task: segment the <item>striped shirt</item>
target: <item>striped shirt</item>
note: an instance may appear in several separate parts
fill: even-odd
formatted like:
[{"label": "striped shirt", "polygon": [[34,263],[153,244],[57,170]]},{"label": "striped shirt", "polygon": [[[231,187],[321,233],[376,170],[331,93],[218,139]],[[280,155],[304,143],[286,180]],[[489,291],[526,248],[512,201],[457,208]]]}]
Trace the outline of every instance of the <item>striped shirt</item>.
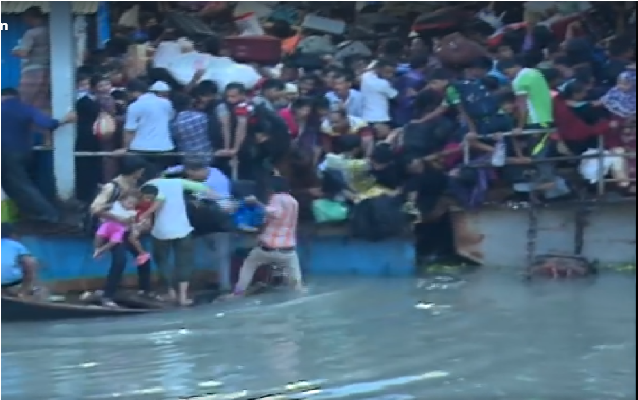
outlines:
[{"label": "striped shirt", "polygon": [[290,248],[295,247],[297,243],[297,239],[296,235],[298,219],[298,203],[296,199],[289,194],[280,193],[272,196],[266,208],[268,218],[263,231],[259,237],[259,243],[266,247],[274,249]]}]

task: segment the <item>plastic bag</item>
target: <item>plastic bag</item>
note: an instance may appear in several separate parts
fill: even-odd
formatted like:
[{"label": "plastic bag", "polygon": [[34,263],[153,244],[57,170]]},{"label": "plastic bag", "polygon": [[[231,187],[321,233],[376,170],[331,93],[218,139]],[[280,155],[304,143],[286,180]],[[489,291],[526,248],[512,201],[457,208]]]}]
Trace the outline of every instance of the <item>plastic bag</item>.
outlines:
[{"label": "plastic bag", "polygon": [[[581,161],[579,169],[581,176],[591,184],[597,183],[601,177],[604,177],[613,171],[621,174],[624,169],[624,161],[621,154],[619,154],[617,150],[613,152],[605,151],[603,153],[602,164],[599,158],[588,158]],[[589,149],[583,153],[583,156],[590,156],[599,154],[598,149]]]},{"label": "plastic bag", "polygon": [[100,139],[107,139],[111,137],[115,132],[117,128],[117,124],[116,123],[112,116],[105,112],[101,112],[96,120],[93,125],[93,133]]},{"label": "plastic bag", "polygon": [[325,199],[313,200],[312,209],[315,221],[319,223],[332,222],[337,222],[346,220],[348,215],[348,207],[344,203]]}]

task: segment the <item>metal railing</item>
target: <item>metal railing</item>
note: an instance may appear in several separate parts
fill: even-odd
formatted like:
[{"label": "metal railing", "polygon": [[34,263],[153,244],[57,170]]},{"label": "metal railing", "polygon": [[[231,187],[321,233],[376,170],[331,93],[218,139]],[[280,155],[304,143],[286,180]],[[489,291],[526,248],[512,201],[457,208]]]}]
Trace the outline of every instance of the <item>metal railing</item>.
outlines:
[{"label": "metal railing", "polygon": [[[605,178],[605,170],[604,165],[606,157],[621,157],[624,159],[636,157],[636,153],[625,152],[621,154],[605,154],[605,148],[604,137],[598,136],[597,154],[570,156],[560,156],[531,159],[530,164],[535,164],[550,163],[568,161],[581,161],[587,159],[598,159],[598,175],[597,179],[598,195],[601,196],[605,194],[606,184],[621,182],[636,183],[636,178],[619,179],[615,178]],[[509,132],[481,135],[480,138],[494,138],[506,136],[528,136],[553,133],[555,129],[533,129],[525,130],[520,133]],[[77,157],[122,157],[128,155],[135,154],[135,152],[125,153],[114,151],[77,151],[72,154]],[[466,166],[475,167],[493,167],[490,163],[481,164],[479,163],[471,163],[471,142],[467,140],[463,140],[463,161]],[[194,153],[186,152],[158,152],[154,157],[197,156],[208,156],[212,154],[208,152],[198,152]],[[50,147],[40,146],[36,146],[33,150],[42,151],[48,151],[53,149]],[[507,160],[505,165],[508,165]]]},{"label": "metal railing", "polygon": [[[127,152],[115,151],[76,151],[72,153],[76,157],[124,157],[138,154],[134,151]],[[143,155],[149,155],[153,157],[172,157],[195,156],[211,156],[215,153],[207,152],[159,152],[155,153],[144,153]],[[230,158],[232,179],[237,180],[238,178],[238,166],[236,157],[235,157],[231,159]],[[53,147],[43,146],[34,146],[33,150],[38,151],[52,151]]]},{"label": "metal railing", "polygon": [[[605,154],[605,142],[603,136],[598,136],[597,150],[597,154],[582,155],[574,156],[563,156],[547,157],[531,160],[530,164],[552,163],[566,161],[580,161],[588,159],[598,159],[597,178],[597,191],[599,196],[605,195],[606,183],[616,183],[621,182],[636,183],[636,179],[627,177],[627,179],[605,178],[605,170],[604,165],[606,157],[620,157],[624,159],[632,158],[636,158],[636,153],[623,152],[622,154]],[[550,134],[555,131],[554,127],[549,129],[535,129],[525,130],[520,133],[509,132],[481,135],[480,138],[496,138],[506,136],[528,136],[544,134]],[[491,167],[491,164],[481,164],[471,163],[471,142],[465,139],[463,145],[463,158],[465,166],[476,167]],[[505,165],[508,165],[507,160]]]}]

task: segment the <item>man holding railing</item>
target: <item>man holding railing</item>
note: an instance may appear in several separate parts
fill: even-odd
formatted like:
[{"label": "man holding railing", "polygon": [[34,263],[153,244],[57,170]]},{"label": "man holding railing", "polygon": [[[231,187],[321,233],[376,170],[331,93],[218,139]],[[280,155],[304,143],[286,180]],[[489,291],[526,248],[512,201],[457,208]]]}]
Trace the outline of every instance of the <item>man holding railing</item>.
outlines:
[{"label": "man holding railing", "polygon": [[33,182],[28,171],[32,156],[33,141],[32,128],[33,124],[48,131],[55,131],[59,126],[76,121],[76,114],[72,112],[58,120],[51,118],[32,105],[27,104],[22,101],[17,90],[12,88],[2,89],[2,138],[2,189],[18,208],[30,218],[41,222],[58,223],[60,218],[58,210],[44,196]]},{"label": "man holding railing", "polygon": [[[555,174],[554,167],[551,163],[542,161],[556,152],[556,140],[552,137],[554,124],[553,111],[553,101],[550,87],[543,75],[537,68],[524,68],[522,60],[516,59],[502,60],[498,66],[512,81],[512,86],[517,98],[518,111],[517,126],[513,131],[513,135],[521,135],[524,130],[539,129],[546,129],[546,132],[533,136],[529,147],[531,151],[529,155],[534,160],[542,160],[536,167],[537,175],[535,179],[536,183],[529,188],[534,191],[543,191],[547,199],[565,196],[570,192],[564,180]],[[517,157],[525,157],[518,142],[514,140],[514,147]]]}]

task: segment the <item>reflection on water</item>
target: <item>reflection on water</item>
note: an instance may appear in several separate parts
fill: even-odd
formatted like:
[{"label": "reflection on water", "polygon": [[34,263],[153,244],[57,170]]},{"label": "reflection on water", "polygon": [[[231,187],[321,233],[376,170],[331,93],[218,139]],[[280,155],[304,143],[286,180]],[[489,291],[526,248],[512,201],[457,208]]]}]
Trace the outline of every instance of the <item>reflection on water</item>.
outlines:
[{"label": "reflection on water", "polygon": [[303,297],[281,293],[178,312],[129,318],[60,323],[4,324],[2,331],[2,389],[5,399],[104,399],[117,397],[128,399],[176,399],[208,392],[231,393],[266,390],[302,380],[320,384],[322,389],[304,397],[320,400],[337,399],[396,400],[426,399],[557,399],[610,400],[635,398],[636,305],[635,277],[605,276],[595,282],[544,282],[530,286],[522,284],[518,277],[481,271],[463,284],[440,286],[412,280],[319,279],[312,282],[311,293]]}]

